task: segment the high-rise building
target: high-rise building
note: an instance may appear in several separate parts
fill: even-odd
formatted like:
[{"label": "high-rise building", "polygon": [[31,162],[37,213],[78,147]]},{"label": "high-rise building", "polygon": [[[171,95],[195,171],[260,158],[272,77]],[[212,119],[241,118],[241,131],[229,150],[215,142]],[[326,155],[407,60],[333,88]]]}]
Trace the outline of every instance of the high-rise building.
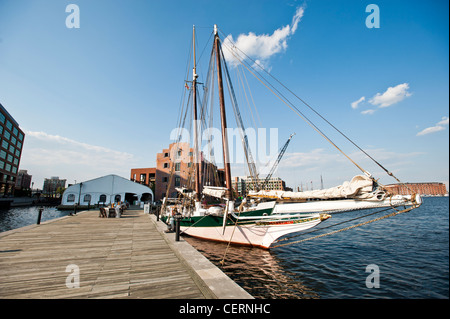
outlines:
[{"label": "high-rise building", "polygon": [[18,173],[25,134],[19,127],[19,125],[3,106],[0,103],[0,195],[10,194],[14,194],[15,185]]}]

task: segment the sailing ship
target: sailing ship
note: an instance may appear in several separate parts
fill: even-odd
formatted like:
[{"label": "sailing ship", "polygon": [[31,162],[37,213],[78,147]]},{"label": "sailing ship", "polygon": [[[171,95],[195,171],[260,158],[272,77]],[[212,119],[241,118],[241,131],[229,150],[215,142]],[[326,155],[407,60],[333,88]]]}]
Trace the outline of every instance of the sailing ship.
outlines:
[{"label": "sailing ship", "polygon": [[[230,95],[247,162],[249,172],[254,180],[255,189],[247,194],[244,198],[238,199],[232,187],[227,131],[227,120],[224,95],[223,72],[229,89],[233,90],[222,48],[222,44],[215,24],[213,45],[209,67],[212,71],[208,73],[207,86],[212,83],[210,74],[217,73],[217,84],[219,95],[222,153],[223,155],[225,185],[202,185],[203,178],[201,160],[202,156],[198,140],[200,128],[197,123],[202,121],[202,116],[198,117],[198,90],[195,48],[195,25],[193,29],[193,74],[189,88],[192,104],[194,143],[194,163],[191,167],[194,187],[178,187],[178,198],[169,198],[169,187],[161,209],[163,221],[169,222],[171,216],[179,214],[181,233],[203,239],[259,247],[267,249],[275,242],[285,235],[300,232],[316,226],[331,217],[331,213],[380,207],[388,207],[409,206],[413,208],[420,206],[421,200],[419,195],[395,196],[389,194],[367,171],[362,170],[364,174],[355,176],[351,181],[330,189],[301,192],[271,191],[258,188],[258,173],[248,145],[248,141],[233,91]],[[204,198],[215,199],[215,205],[206,205]],[[201,114],[205,114],[205,107],[200,105]],[[206,103],[209,98],[205,95],[202,103]],[[172,174],[169,181],[170,186],[173,176]],[[181,133],[177,141],[181,140]]]}]

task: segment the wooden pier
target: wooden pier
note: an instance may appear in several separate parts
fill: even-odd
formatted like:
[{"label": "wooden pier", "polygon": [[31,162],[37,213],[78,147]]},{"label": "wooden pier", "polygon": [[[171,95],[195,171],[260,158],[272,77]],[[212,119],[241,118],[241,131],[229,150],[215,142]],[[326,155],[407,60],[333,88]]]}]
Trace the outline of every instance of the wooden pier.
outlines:
[{"label": "wooden pier", "polygon": [[[73,216],[67,216],[59,219],[0,233],[0,298],[59,298],[106,298],[197,299],[232,298],[233,294],[220,296],[220,287],[212,288],[203,280],[201,275],[203,270],[210,278],[213,273],[227,277],[222,272],[211,264],[205,268],[204,256],[196,256],[196,260],[202,260],[204,270],[197,269],[180,252],[175,244],[162,231],[164,225],[158,225],[154,217],[137,210],[128,210],[119,218],[98,218],[98,211],[86,211]],[[236,284],[236,298],[246,298],[246,293]],[[79,269],[79,287],[74,287],[77,274],[76,269]],[[223,282],[227,280],[216,278]]]}]

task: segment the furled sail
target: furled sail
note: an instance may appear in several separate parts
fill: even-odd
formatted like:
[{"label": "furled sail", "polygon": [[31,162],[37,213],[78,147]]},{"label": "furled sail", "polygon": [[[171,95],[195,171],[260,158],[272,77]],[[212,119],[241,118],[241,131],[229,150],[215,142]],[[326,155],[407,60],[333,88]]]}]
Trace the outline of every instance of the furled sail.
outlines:
[{"label": "furled sail", "polygon": [[348,198],[370,200],[379,200],[384,199],[384,193],[380,192],[374,192],[374,181],[369,177],[362,175],[356,175],[350,182],[346,181],[341,185],[327,189],[306,191],[304,192],[280,191],[270,190],[272,191],[262,190],[257,192],[253,191],[249,192],[249,197],[263,197],[268,198],[305,200],[308,199],[335,199]]},{"label": "furled sail", "polygon": [[226,194],[227,188],[223,187],[205,186],[204,187],[202,193],[205,195],[207,195],[218,198],[224,198],[225,194]]}]

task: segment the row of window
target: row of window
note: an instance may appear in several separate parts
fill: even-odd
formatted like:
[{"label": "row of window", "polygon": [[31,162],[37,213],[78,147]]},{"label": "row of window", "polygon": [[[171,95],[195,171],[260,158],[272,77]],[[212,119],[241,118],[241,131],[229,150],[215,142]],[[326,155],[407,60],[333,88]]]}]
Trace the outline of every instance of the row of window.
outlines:
[{"label": "row of window", "polygon": [[[180,171],[181,167],[181,163],[179,162],[177,163],[175,163],[175,171]],[[168,161],[167,163],[163,163],[163,168],[170,168],[170,164]],[[192,166],[192,162],[189,162],[188,164],[188,168],[190,168]]]},{"label": "row of window", "polygon": [[20,157],[20,148],[16,149],[14,145],[13,144],[9,144],[4,138],[1,142],[1,147],[7,150],[11,153],[18,157]]},{"label": "row of window", "polygon": [[6,163],[4,161],[0,160],[0,169],[3,169],[7,171],[13,173],[11,174],[16,174],[17,172],[17,167],[15,166],[10,165],[12,164]]},{"label": "row of window", "polygon": [[[10,144],[16,145],[19,150],[22,146],[22,142],[19,140],[13,135],[8,131],[6,129],[3,133],[3,128],[4,127],[0,126],[0,134],[4,133],[3,134],[4,138],[9,141],[12,143]],[[22,137],[23,139],[23,134]],[[21,132],[20,134],[22,134]]]},{"label": "row of window", "polygon": [[[177,176],[175,176],[175,185],[176,187],[181,186],[181,177]],[[169,177],[163,177],[162,180],[163,183],[165,183],[169,181],[168,178]]]},{"label": "row of window", "polygon": [[[6,121],[6,116],[2,113],[0,111],[0,122],[1,124],[5,124],[5,120],[6,122],[6,126],[13,134],[15,136],[22,142],[24,137],[22,133],[16,128],[18,127],[13,127],[13,125],[11,121],[7,120]],[[0,126],[0,134],[3,133],[3,126]],[[7,132],[6,130],[5,133]]]},{"label": "row of window", "polygon": [[[177,155],[179,158],[182,154],[182,150],[178,150]],[[164,155],[164,157],[169,157],[169,153],[167,152],[165,152]],[[193,156],[193,152],[189,152],[189,156]]]},{"label": "row of window", "polygon": [[[85,196],[84,194],[83,202],[90,203],[92,198],[90,194],[86,194]],[[68,194],[67,198],[67,202],[75,202],[75,194]],[[104,203],[105,203],[107,199],[107,195],[103,194],[99,196],[99,202]],[[119,195],[115,195],[114,201],[117,202],[121,201],[121,195],[117,194]]]}]

